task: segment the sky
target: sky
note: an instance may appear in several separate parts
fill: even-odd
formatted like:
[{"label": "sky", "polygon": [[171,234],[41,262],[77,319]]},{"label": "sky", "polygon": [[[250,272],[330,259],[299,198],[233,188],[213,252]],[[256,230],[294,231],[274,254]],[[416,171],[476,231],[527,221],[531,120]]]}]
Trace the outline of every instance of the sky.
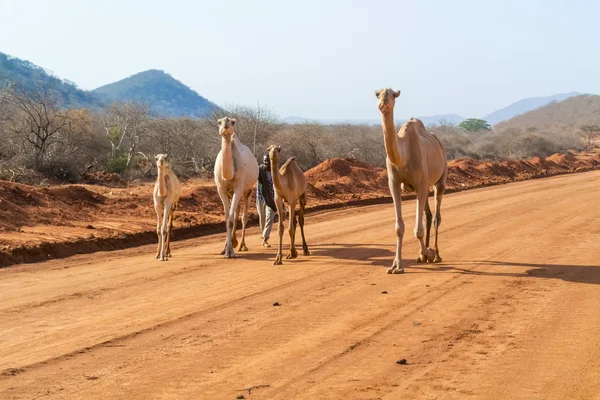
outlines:
[{"label": "sky", "polygon": [[148,69],[162,69],[218,105],[234,104],[267,107],[281,117],[296,116],[318,119],[355,119],[380,118],[374,91],[384,86],[402,90],[402,94],[396,103],[396,117],[457,114],[467,117],[481,117],[520,99],[566,92],[600,93],[600,1],[566,0],[447,0],[365,0],[241,1],[125,0],[0,0],[0,52],[33,62],[86,89],[92,89]]}]

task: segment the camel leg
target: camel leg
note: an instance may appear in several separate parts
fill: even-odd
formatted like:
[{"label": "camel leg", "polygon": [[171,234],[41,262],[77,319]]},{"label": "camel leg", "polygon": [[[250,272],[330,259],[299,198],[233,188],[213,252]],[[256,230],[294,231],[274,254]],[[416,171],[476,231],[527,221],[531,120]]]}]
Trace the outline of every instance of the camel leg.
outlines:
[{"label": "camel leg", "polygon": [[305,239],[304,228],[304,215],[306,204],[306,196],[304,192],[300,197],[299,200],[299,205],[300,205],[298,218],[301,232],[303,253],[306,256],[310,255],[310,252],[309,252],[307,243]]},{"label": "camel leg", "polygon": [[426,231],[425,246],[429,248],[430,242],[430,235],[433,216],[429,205],[429,197],[427,197],[424,210],[425,211],[426,227]]},{"label": "camel leg", "polygon": [[[223,204],[224,212],[225,225],[227,226],[228,216],[229,218],[230,204],[230,200],[225,190],[219,190],[219,195]],[[226,242],[224,250],[220,253],[222,255],[226,255],[225,254],[227,247],[227,239]]]},{"label": "camel leg", "polygon": [[231,207],[230,207],[226,225],[227,227],[227,235],[225,251],[224,258],[231,258],[235,257],[234,247],[233,242],[233,233],[235,230],[235,223],[237,222],[236,218],[238,213],[237,212],[242,193],[241,194],[241,190],[234,192],[232,199]]},{"label": "camel leg", "polygon": [[298,257],[298,253],[295,247],[295,235],[296,227],[295,210],[296,202],[289,202],[289,223],[288,230],[290,238],[290,248],[286,259],[294,259]]},{"label": "camel leg", "polygon": [[434,257],[434,253],[433,250],[427,248],[425,244],[424,238],[423,215],[426,202],[427,204],[428,188],[427,184],[422,184],[416,188],[417,196],[416,225],[415,223],[414,233],[420,244],[420,254],[417,260],[418,263],[424,263],[428,261],[433,261]]},{"label": "camel leg", "polygon": [[170,250],[170,246],[171,234],[173,227],[173,208],[171,208],[169,212],[168,219],[167,229],[166,248],[165,252],[167,257],[171,257]]},{"label": "camel leg", "polygon": [[438,241],[438,230],[442,220],[441,215],[441,204],[444,192],[445,192],[445,183],[437,183],[434,187],[435,206],[434,210],[435,212],[435,216],[433,220],[433,223],[435,231],[435,257],[433,262],[438,263],[443,261],[439,254]]},{"label": "camel leg", "polygon": [[250,196],[252,192],[253,191],[248,191],[245,197],[242,218],[242,231],[241,240],[239,246],[238,251],[248,251],[248,249],[245,243],[245,231],[248,220],[248,205]]},{"label": "camel leg", "polygon": [[165,202],[163,210],[163,218],[161,228],[162,245],[161,248],[160,259],[163,261],[167,261],[168,259],[166,251],[167,242],[168,238],[168,226],[169,216],[171,212],[171,207],[172,205]]},{"label": "camel leg", "polygon": [[389,182],[389,186],[392,196],[394,204],[396,218],[395,227],[397,238],[397,245],[395,258],[393,264],[387,271],[388,274],[400,274],[404,273],[404,269],[402,266],[402,260],[401,256],[402,250],[402,243],[405,227],[402,217],[401,191],[402,192],[400,184],[394,184],[390,176]]},{"label": "camel leg", "polygon": [[155,209],[157,217],[157,227],[156,229],[158,241],[156,256],[155,259],[160,259],[160,255],[162,247],[161,223],[161,221],[163,213],[163,208],[161,204],[155,204]]},{"label": "camel leg", "polygon": [[[241,204],[241,197],[238,205],[235,209],[235,214],[233,227],[232,234],[232,245],[234,249],[238,246],[237,231],[240,210]],[[232,208],[233,212],[234,208]]]},{"label": "camel leg", "polygon": [[274,265],[282,265],[282,240],[284,228],[285,209],[284,208],[283,200],[276,199],[276,206],[278,214],[278,231],[279,239],[278,250],[276,258]]}]

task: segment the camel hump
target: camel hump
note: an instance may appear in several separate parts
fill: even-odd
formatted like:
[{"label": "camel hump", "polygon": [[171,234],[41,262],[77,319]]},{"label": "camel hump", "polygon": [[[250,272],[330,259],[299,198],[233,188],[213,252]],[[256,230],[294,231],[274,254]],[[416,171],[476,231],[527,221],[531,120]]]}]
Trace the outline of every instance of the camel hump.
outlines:
[{"label": "camel hump", "polygon": [[423,123],[420,119],[413,117],[407,122],[412,125],[414,124],[417,129],[422,130],[420,129],[425,130],[425,127]]},{"label": "camel hump", "polygon": [[280,173],[283,174],[284,174],[288,167],[289,166],[292,164],[296,164],[296,157],[291,157],[284,163],[280,169]]}]

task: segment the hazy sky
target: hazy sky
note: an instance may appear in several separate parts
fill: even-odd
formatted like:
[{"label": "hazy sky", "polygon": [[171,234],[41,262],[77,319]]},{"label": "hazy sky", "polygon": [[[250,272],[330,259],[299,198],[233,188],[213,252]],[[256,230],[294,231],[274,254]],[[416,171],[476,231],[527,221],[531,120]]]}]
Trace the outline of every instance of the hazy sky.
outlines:
[{"label": "hazy sky", "polygon": [[311,118],[379,118],[374,91],[382,87],[401,89],[403,94],[396,106],[396,117],[454,113],[469,117],[479,117],[522,98],[574,91],[600,93],[600,1],[566,0],[389,1],[385,0],[346,1],[320,0],[285,1],[69,0],[0,0],[0,51],[38,64],[86,89],[91,89],[148,69],[163,69],[205,97],[219,104],[265,105],[281,116],[303,116]]}]

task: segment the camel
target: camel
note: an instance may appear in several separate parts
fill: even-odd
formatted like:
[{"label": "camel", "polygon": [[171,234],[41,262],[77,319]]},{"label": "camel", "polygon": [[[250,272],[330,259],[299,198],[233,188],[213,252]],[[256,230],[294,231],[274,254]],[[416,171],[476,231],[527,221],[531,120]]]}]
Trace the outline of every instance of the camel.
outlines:
[{"label": "camel", "polygon": [[[375,92],[378,99],[378,107],[382,115],[382,126],[387,157],[386,161],[388,174],[389,186],[395,207],[397,243],[395,259],[392,265],[386,272],[392,274],[400,274],[404,272],[401,255],[403,238],[405,227],[402,217],[401,202],[401,194],[403,190],[416,192],[417,201],[416,223],[414,233],[420,244],[420,252],[417,262],[441,262],[438,245],[438,230],[441,223],[441,203],[445,188],[448,171],[446,152],[444,147],[435,135],[426,131],[422,121],[413,117],[401,127],[400,131],[396,134],[394,122],[394,113],[395,99],[400,96],[400,91],[395,91],[389,88],[385,88]],[[435,230],[435,251],[429,248],[429,244],[432,216],[428,201],[429,186],[433,186],[435,199],[433,223]],[[426,239],[424,242],[423,215],[424,210],[426,217]]]},{"label": "camel", "polygon": [[245,231],[248,220],[248,203],[254,185],[258,178],[259,172],[258,163],[249,148],[241,143],[234,131],[235,119],[226,117],[218,120],[219,132],[222,138],[222,147],[215,161],[214,176],[218,192],[224,207],[224,213],[227,231],[227,236],[224,250],[220,253],[226,258],[236,257],[234,249],[238,244],[236,233],[240,200],[244,198],[244,205],[242,217],[242,235],[238,251],[247,251],[245,240]]},{"label": "camel", "polygon": [[158,154],[155,158],[158,171],[158,176],[155,183],[153,195],[154,206],[157,216],[157,227],[158,245],[156,258],[162,261],[167,261],[171,255],[170,248],[170,240],[172,235],[173,225],[173,216],[178,204],[181,193],[181,185],[167,160],[167,154]]},{"label": "camel", "polygon": [[290,249],[286,259],[297,259],[298,253],[295,247],[295,234],[296,230],[295,211],[296,203],[299,203],[298,221],[300,226],[302,241],[303,254],[306,256],[310,255],[305,238],[304,229],[304,215],[306,204],[306,193],[307,181],[303,171],[298,167],[295,156],[288,159],[282,167],[278,169],[281,147],[273,145],[268,148],[275,195],[275,202],[277,209],[279,220],[278,230],[279,234],[279,242],[277,255],[274,265],[282,265],[282,242],[285,214],[284,201],[288,203],[289,221]]}]

